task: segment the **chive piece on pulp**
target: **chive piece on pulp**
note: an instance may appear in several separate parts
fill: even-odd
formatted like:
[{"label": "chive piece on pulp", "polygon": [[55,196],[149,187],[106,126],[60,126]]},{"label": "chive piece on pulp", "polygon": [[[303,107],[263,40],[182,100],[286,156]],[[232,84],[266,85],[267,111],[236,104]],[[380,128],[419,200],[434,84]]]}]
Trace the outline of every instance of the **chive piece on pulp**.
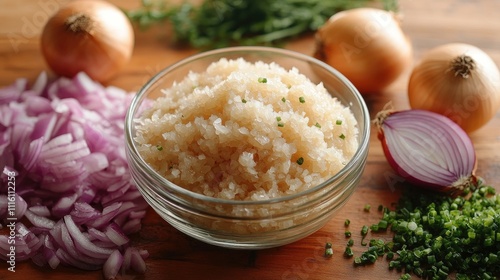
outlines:
[{"label": "chive piece on pulp", "polygon": [[315,125],[315,126],[319,128],[321,128],[321,126],[317,121]]},{"label": "chive piece on pulp", "polygon": [[258,80],[259,83],[267,83],[267,78],[261,77],[259,77]]},{"label": "chive piece on pulp", "polygon": [[242,99],[242,103],[247,103],[247,100],[246,99]]},{"label": "chive piece on pulp", "polygon": [[297,159],[296,163],[300,165],[302,165],[304,161],[303,157],[301,157]]},{"label": "chive piece on pulp", "polygon": [[282,120],[280,116],[276,117],[276,120],[279,122]]},{"label": "chive piece on pulp", "polygon": [[284,123],[280,122],[278,123],[278,127],[284,127]]},{"label": "chive piece on pulp", "polygon": [[280,100],[285,103],[286,102],[286,98],[284,97]]},{"label": "chive piece on pulp", "polygon": [[342,134],[338,137],[343,140],[345,139],[345,135],[343,134]]},{"label": "chive piece on pulp", "polygon": [[156,149],[159,151],[162,151],[163,149],[164,148],[160,145],[156,145]]},{"label": "chive piece on pulp", "polygon": [[299,96],[299,102],[301,103],[305,103],[305,98],[301,96],[300,98]]},{"label": "chive piece on pulp", "polygon": [[341,125],[342,124],[342,120],[336,120],[336,125]]}]

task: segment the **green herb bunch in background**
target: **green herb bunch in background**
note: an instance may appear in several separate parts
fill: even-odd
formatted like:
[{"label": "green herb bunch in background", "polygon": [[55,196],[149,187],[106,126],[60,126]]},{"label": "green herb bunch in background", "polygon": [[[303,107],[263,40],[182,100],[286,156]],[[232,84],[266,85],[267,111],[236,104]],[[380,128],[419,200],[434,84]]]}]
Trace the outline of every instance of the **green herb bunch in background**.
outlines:
[{"label": "green herb bunch in background", "polygon": [[370,5],[380,4],[386,10],[397,10],[397,0],[380,0],[380,2],[365,0],[232,0],[204,0],[198,5],[188,2],[178,5],[170,5],[167,1],[155,0],[142,0],[141,8],[135,10],[125,11],[128,17],[142,27],[147,27],[154,24],[167,22],[171,23],[175,39],[180,43],[186,43],[196,48],[217,48],[235,45],[274,45],[281,44],[286,40],[308,32],[313,32],[323,25],[329,17],[340,11]]}]

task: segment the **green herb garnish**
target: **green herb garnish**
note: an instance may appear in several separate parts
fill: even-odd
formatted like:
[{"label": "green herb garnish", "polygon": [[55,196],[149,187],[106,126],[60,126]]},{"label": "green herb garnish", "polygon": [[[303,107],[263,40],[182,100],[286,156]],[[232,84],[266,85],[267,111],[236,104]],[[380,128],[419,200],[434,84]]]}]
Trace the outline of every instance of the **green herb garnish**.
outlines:
[{"label": "green herb garnish", "polygon": [[350,225],[350,220],[348,219],[346,219],[344,223],[344,226],[347,227]]},{"label": "green herb garnish", "polygon": [[302,165],[304,162],[304,161],[303,157],[299,157],[301,158],[298,158],[296,162],[298,165]]},{"label": "green herb garnish", "polygon": [[282,120],[280,116],[276,117],[276,120],[279,122]]},{"label": "green herb garnish", "polygon": [[354,240],[353,239],[349,239],[347,243],[347,246],[352,247],[354,244]]},{"label": "green herb garnish", "polygon": [[340,134],[342,135],[339,135],[339,138],[343,140],[345,139],[345,135],[344,134]]},{"label": "green herb garnish", "polygon": [[369,204],[365,204],[364,208],[362,209],[366,212],[369,212],[371,208],[371,205]]},{"label": "green herb garnish", "polygon": [[315,125],[315,126],[319,128],[321,128],[321,126],[317,121]]},{"label": "green herb garnish", "polygon": [[160,145],[156,145],[156,149],[159,151],[162,151],[163,149],[164,148]]},{"label": "green herb garnish", "polygon": [[344,253],[344,256],[348,258],[354,257],[353,256],[354,254],[351,247],[350,246],[346,246]]},{"label": "green herb garnish", "polygon": [[325,257],[331,257],[333,254],[332,244],[328,242],[325,245],[325,254],[324,252]]},{"label": "green herb garnish", "polygon": [[284,123],[280,122],[278,122],[278,127],[284,127]]},{"label": "green herb garnish", "polygon": [[247,100],[246,99],[242,99],[242,103],[247,103]]},{"label": "green herb garnish", "polygon": [[341,125],[342,124],[342,120],[336,120],[336,125]]},{"label": "green herb garnish", "polygon": [[267,78],[261,77],[259,77],[258,80],[259,83],[267,83]]},{"label": "green herb garnish", "polygon": [[299,102],[301,103],[305,103],[305,98],[301,96],[300,98],[299,96]]}]

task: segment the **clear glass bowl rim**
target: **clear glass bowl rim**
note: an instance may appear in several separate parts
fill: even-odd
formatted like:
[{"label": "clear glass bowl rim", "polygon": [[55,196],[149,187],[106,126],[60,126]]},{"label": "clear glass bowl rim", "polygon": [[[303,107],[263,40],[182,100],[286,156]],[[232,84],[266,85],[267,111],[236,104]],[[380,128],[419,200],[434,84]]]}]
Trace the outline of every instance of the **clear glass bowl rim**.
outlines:
[{"label": "clear glass bowl rim", "polygon": [[[125,118],[125,139],[128,151],[131,158],[141,171],[148,172],[151,177],[158,183],[160,183],[162,188],[156,186],[156,190],[167,196],[171,195],[164,188],[171,189],[176,193],[207,202],[230,205],[260,205],[278,203],[298,198],[318,191],[332,184],[351,170],[360,162],[364,162],[363,155],[369,146],[370,130],[370,118],[368,109],[364,100],[360,93],[348,79],[336,69],[314,57],[291,50],[273,47],[257,46],[238,46],[236,47],[228,47],[207,51],[192,55],[181,60],[166,67],[153,76],[145,85],[140,88],[133,98],[131,102]],[[282,56],[318,65],[330,72],[339,79],[354,96],[356,102],[360,105],[364,126],[358,133],[362,136],[357,150],[349,162],[336,174],[325,181],[310,189],[297,193],[267,200],[249,201],[223,199],[211,197],[188,190],[169,181],[154,170],[143,160],[137,150],[134,139],[135,135],[132,135],[135,115],[143,100],[147,95],[149,89],[162,79],[165,74],[187,64],[197,60],[212,56],[225,54],[232,55],[245,52],[249,53],[278,54]],[[337,187],[343,187],[342,184]]]}]

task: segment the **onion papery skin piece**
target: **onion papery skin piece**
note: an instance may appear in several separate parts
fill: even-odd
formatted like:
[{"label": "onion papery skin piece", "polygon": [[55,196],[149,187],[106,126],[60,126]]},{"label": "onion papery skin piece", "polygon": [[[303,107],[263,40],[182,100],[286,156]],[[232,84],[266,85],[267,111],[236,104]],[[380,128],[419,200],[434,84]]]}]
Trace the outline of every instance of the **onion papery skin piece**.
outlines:
[{"label": "onion papery skin piece", "polygon": [[381,112],[377,117],[377,125],[379,126],[378,137],[381,142],[384,153],[390,165],[396,173],[407,181],[421,187],[452,194],[459,193],[466,187],[476,183],[475,172],[477,161],[473,144],[467,133],[454,122],[448,118],[439,114],[424,110],[409,110],[390,112]]}]

